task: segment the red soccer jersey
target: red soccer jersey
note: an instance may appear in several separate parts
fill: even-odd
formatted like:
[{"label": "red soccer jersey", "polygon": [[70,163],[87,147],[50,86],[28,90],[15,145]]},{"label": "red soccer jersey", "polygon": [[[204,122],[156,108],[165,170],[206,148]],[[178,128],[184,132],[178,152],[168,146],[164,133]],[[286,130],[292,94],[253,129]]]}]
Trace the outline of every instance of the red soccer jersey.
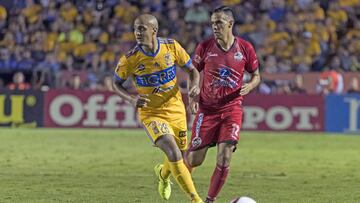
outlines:
[{"label": "red soccer jersey", "polygon": [[248,42],[236,36],[234,43],[228,51],[224,51],[216,42],[215,38],[211,38],[201,43],[197,46],[193,60],[193,64],[199,71],[203,71],[203,79],[200,96],[200,108],[204,110],[211,110],[211,111],[223,109],[241,103],[243,99],[239,93],[243,82],[243,76],[245,70],[250,73],[254,72],[258,67],[258,62],[256,54],[252,45]]}]

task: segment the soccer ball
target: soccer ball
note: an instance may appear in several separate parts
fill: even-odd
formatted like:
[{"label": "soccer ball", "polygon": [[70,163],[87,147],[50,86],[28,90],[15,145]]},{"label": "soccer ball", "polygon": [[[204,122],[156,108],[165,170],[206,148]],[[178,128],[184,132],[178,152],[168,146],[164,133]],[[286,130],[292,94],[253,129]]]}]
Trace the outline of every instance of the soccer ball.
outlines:
[{"label": "soccer ball", "polygon": [[243,196],[244,197],[237,198],[231,201],[230,203],[255,203],[257,202],[253,199],[252,198]]}]

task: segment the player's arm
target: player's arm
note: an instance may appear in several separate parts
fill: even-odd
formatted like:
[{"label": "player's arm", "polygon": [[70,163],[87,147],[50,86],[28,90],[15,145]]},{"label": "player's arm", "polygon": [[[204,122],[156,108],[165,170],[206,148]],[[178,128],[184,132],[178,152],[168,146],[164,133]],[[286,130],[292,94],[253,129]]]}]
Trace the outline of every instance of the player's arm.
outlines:
[{"label": "player's arm", "polygon": [[189,75],[190,78],[189,93],[190,98],[194,98],[198,96],[200,92],[199,85],[199,80],[200,78],[199,73],[192,63],[192,61],[190,57],[183,48],[177,41],[174,42],[175,46],[175,55],[177,64],[181,66]]},{"label": "player's arm", "polygon": [[123,84],[126,81],[121,81],[114,79],[113,82],[113,88],[116,93],[123,99],[127,102],[138,108],[145,107],[147,106],[147,102],[151,101],[147,98],[149,96],[147,95],[139,95],[135,96],[130,94],[124,87]]},{"label": "player's arm", "polygon": [[192,113],[196,113],[196,112],[198,108],[198,97],[200,93],[199,83],[200,77],[199,73],[195,66],[194,66],[190,57],[177,41],[175,41],[175,46],[176,60],[179,65],[183,67],[183,68],[189,75],[190,80],[189,83],[189,94],[188,92],[190,103],[190,109]]},{"label": "player's arm", "polygon": [[199,85],[200,75],[198,71],[194,66],[192,63],[187,70],[187,71],[189,74],[189,79],[190,77],[189,84],[189,108],[191,113],[194,114],[198,111],[199,105],[198,103],[199,99],[200,90]]},{"label": "player's arm", "polygon": [[115,72],[113,80],[113,88],[116,94],[118,95],[127,102],[133,105],[133,106],[141,108],[142,107],[147,107],[147,102],[151,101],[146,97],[149,95],[140,95],[134,96],[132,95],[125,89],[123,85],[126,80],[131,72],[129,65],[125,56],[123,56],[119,61],[119,62],[115,70]]},{"label": "player's arm", "polygon": [[[204,66],[203,60],[204,50],[202,44],[200,44],[196,47],[192,62],[192,66],[199,72],[203,70]],[[190,96],[189,100],[189,104],[190,112],[195,115],[198,110],[199,106],[198,101],[199,103],[199,96],[192,98]],[[200,81],[200,75],[198,72],[198,77]],[[199,91],[200,93],[200,90]]]},{"label": "player's arm", "polygon": [[[191,94],[191,90],[195,88],[195,86],[199,87],[200,76],[199,72],[203,69],[204,64],[202,58],[203,52],[203,48],[201,44],[199,44],[196,48],[193,60],[189,67],[189,71],[193,71],[189,73],[190,78],[190,82],[189,86],[190,92]],[[196,97],[193,94],[192,98],[190,93],[190,99],[193,100],[195,99],[196,102],[198,102],[198,98],[197,95],[201,94],[200,93],[200,88],[199,91],[196,96]]]},{"label": "player's arm", "polygon": [[259,70],[258,68],[253,72],[251,74],[251,80],[249,82],[242,85],[240,92],[241,95],[246,95],[254,89],[260,84],[261,79]]},{"label": "player's arm", "polygon": [[261,80],[259,69],[259,65],[257,57],[255,51],[253,47],[250,43],[248,43],[244,46],[246,46],[246,55],[247,61],[245,65],[245,70],[251,74],[251,80],[247,83],[243,84],[240,91],[240,95],[247,95],[247,94],[258,86]]},{"label": "player's arm", "polygon": [[199,72],[197,70],[194,66],[193,64],[189,64],[187,68],[184,68],[185,72],[187,72],[189,75],[189,96],[192,100],[193,99],[197,100],[199,98],[197,98],[200,92],[199,86],[200,76]]}]

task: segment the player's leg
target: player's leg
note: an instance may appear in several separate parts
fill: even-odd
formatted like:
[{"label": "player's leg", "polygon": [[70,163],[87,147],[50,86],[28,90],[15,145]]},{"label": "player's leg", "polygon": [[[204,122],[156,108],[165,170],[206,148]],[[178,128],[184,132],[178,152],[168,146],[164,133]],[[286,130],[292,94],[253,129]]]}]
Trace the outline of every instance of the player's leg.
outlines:
[{"label": "player's leg", "polygon": [[241,126],[242,118],[242,111],[241,107],[235,107],[230,111],[226,112],[222,114],[223,121],[222,121],[217,142],[218,144],[217,157],[217,161],[210,183],[206,202],[209,203],[213,202],[216,198],[221,190],[226,180],[227,176],[229,172],[230,163],[232,154],[236,148],[239,138],[239,131]]},{"label": "player's leg", "polygon": [[[145,130],[148,136],[154,144],[155,146],[155,141],[157,141],[161,136],[166,135],[170,135],[174,134],[173,130],[169,127],[167,122],[164,120],[160,118],[156,117],[147,117],[142,119],[142,123]],[[165,155],[165,159],[164,164],[157,164],[154,168],[154,171],[158,181],[158,190],[159,194],[163,199],[167,200],[169,199],[171,195],[171,190],[170,173],[170,168],[168,159]],[[164,165],[168,168],[169,168],[169,170],[165,170],[166,172],[164,175]]]},{"label": "player's leg", "polygon": [[[182,101],[181,100],[177,100],[171,105],[171,109],[167,109],[167,110],[171,116],[168,116],[165,118],[168,123],[172,129],[174,133],[174,137],[177,144],[177,145],[181,151],[183,157],[184,157],[185,153],[187,149],[187,125],[186,112]],[[165,157],[163,166],[161,169],[161,176],[165,178],[169,178],[171,174],[169,160]],[[185,163],[186,160],[183,158],[183,159]],[[178,98],[181,98],[180,94]],[[186,162],[185,165],[187,165]]]},{"label": "player's leg", "polygon": [[157,139],[155,143],[166,155],[168,160],[169,160],[170,170],[172,175],[179,185],[182,190],[189,196],[193,202],[202,202],[202,201],[198,194],[196,190],[190,174],[183,161],[182,155],[180,150],[177,145],[173,135],[169,134],[165,134],[167,135],[163,135]]},{"label": "player's leg", "polygon": [[[176,122],[172,122],[172,125],[171,125],[174,131],[175,135],[174,137],[177,144],[177,145],[181,151],[183,157],[184,163],[188,169],[190,173],[192,172],[192,168],[189,165],[187,161],[188,161],[186,157],[187,157],[188,153],[187,130],[186,120],[184,119],[185,120]],[[163,168],[166,169],[166,167]]]},{"label": "player's leg", "polygon": [[[187,128],[186,119],[182,116],[177,119],[172,120],[169,124],[170,124],[171,128],[173,129],[174,135],[175,140],[182,154],[183,159],[186,166],[187,166],[185,156],[187,149]],[[167,158],[165,157],[164,163],[162,168],[161,171],[161,176],[165,178],[168,178],[170,175],[171,174],[169,162]]]},{"label": "player's leg", "polygon": [[171,174],[170,166],[168,158],[165,156],[163,164],[161,164],[160,169],[160,174],[163,179],[169,179]]},{"label": "player's leg", "polygon": [[208,148],[214,146],[217,140],[215,136],[218,131],[219,131],[220,123],[218,122],[220,119],[219,115],[208,115],[203,112],[199,111],[194,120],[192,131],[191,139],[189,144],[189,148],[186,154],[186,162],[190,171],[192,171],[192,168],[196,167],[201,165],[205,159]]},{"label": "player's leg", "polygon": [[188,164],[188,168],[192,168],[197,167],[201,165],[205,159],[206,155],[207,152],[209,147],[207,146],[203,148],[198,150],[192,151],[188,151],[186,154],[186,159],[187,159],[186,163]]},{"label": "player's leg", "polygon": [[215,168],[211,179],[207,197],[206,202],[210,203],[214,201],[221,190],[227,178],[230,166],[231,156],[235,147],[236,146],[232,143],[225,143],[227,142],[218,144],[217,159],[216,167]]}]

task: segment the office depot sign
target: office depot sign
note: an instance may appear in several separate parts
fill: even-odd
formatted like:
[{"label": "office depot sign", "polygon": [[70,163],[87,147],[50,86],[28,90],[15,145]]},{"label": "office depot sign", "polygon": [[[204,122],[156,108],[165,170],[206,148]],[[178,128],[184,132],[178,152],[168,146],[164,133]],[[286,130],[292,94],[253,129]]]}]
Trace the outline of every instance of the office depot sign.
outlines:
[{"label": "office depot sign", "polygon": [[318,95],[250,95],[245,97],[244,106],[244,119],[242,128],[245,130],[274,130],[279,131],[283,130],[300,131],[323,131],[324,127],[324,106],[323,108],[324,101],[323,97]]},{"label": "office depot sign", "polygon": [[[110,92],[106,92],[63,90],[51,90],[45,93],[45,106],[44,127],[61,127],[110,128],[138,128],[140,126],[136,118],[136,112],[134,107],[126,103],[118,96]],[[245,97],[244,106],[244,118],[242,128],[244,130],[269,130],[280,131],[284,130],[299,131],[324,131],[324,97],[316,95],[249,95]],[[188,126],[193,126],[190,122]]]},{"label": "office depot sign", "polygon": [[44,123],[45,127],[89,127],[118,128],[130,128],[139,127],[136,119],[135,108],[125,102],[118,96],[110,92],[79,91],[51,90],[45,94],[45,119]]}]

